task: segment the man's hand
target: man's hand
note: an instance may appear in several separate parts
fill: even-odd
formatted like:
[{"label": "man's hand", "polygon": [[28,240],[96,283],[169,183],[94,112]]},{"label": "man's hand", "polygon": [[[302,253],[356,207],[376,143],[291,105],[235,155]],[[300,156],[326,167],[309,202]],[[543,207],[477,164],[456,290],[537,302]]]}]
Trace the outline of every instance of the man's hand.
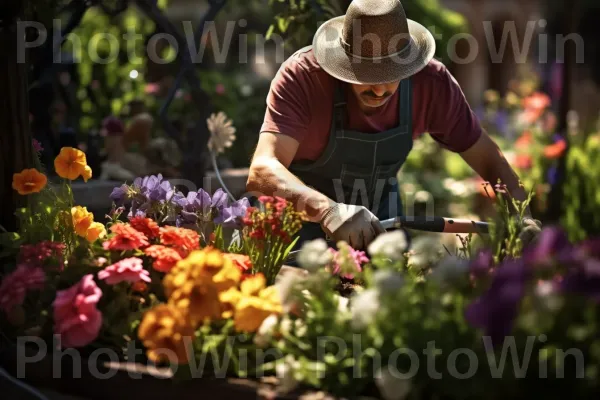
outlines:
[{"label": "man's hand", "polygon": [[542,225],[541,222],[530,217],[526,217],[521,221],[522,225],[522,228],[519,234],[519,238],[523,244],[523,247],[525,247],[532,243],[536,241],[540,234]]},{"label": "man's hand", "polygon": [[345,241],[353,248],[359,250],[363,250],[380,234],[386,232],[378,218],[365,207],[339,203],[327,210],[321,222],[322,229],[335,241]]}]

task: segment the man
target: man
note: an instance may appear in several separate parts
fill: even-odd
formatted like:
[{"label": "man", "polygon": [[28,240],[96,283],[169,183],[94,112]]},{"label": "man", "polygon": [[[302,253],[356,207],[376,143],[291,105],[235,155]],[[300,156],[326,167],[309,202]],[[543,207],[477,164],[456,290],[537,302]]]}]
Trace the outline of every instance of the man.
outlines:
[{"label": "man", "polygon": [[[345,15],[325,22],[315,34],[312,46],[299,50],[282,65],[272,83],[267,101],[267,109],[258,144],[251,164],[247,186],[250,192],[280,196],[292,201],[297,208],[307,212],[309,220],[300,233],[300,242],[326,236],[335,241],[344,240],[357,249],[364,249],[383,229],[380,220],[402,215],[402,209],[396,176],[412,148],[413,139],[426,131],[446,149],[458,153],[483,179],[495,183],[500,179],[517,199],[526,198],[517,177],[496,145],[482,129],[456,81],[442,64],[434,59],[435,41],[430,32],[417,22],[407,19],[399,0],[353,0]],[[523,222],[522,240],[529,242],[540,230],[540,223],[528,217]]]}]

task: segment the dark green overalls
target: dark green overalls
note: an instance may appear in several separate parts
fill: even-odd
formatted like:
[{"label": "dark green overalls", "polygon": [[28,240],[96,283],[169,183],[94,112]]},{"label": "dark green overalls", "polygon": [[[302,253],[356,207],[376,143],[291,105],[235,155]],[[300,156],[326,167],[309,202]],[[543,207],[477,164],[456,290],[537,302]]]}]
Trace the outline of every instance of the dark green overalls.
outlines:
[{"label": "dark green overalls", "polygon": [[[412,130],[412,87],[410,78],[401,81],[399,88],[399,125],[392,129],[376,133],[367,133],[344,129],[346,110],[346,103],[342,83],[336,80],[335,101],[329,141],[323,153],[316,161],[307,163],[292,163],[288,169],[301,179],[305,184],[326,195],[336,202],[364,206],[370,210],[381,220],[402,215],[402,203],[396,176],[413,147]],[[300,238],[295,249],[299,249],[303,241],[326,237],[319,224],[306,222],[299,234]]]}]

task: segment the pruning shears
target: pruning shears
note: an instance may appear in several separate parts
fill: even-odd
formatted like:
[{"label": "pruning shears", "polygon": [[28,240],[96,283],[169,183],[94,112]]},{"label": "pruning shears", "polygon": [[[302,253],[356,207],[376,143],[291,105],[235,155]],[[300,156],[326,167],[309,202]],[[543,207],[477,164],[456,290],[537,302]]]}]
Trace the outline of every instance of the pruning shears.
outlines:
[{"label": "pruning shears", "polygon": [[[417,217],[400,216],[393,218],[380,221],[386,231],[403,228],[421,231],[439,233],[468,234],[489,234],[489,223],[478,221],[474,221],[466,219],[461,219],[441,217]],[[294,262],[300,250],[296,250],[289,253],[287,262]]]}]

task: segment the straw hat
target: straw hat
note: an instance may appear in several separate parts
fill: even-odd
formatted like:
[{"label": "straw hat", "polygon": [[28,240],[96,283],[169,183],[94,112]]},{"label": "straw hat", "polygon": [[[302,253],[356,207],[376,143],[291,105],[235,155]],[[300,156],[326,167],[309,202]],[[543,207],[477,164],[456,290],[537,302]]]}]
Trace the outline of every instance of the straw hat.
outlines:
[{"label": "straw hat", "polygon": [[425,67],[433,57],[435,52],[435,41],[433,36],[424,26],[407,18],[403,7],[399,0],[353,0],[345,15],[328,20],[317,30],[313,39],[313,47],[316,59],[325,71],[339,80],[357,84],[379,84],[402,80],[415,74]]}]

